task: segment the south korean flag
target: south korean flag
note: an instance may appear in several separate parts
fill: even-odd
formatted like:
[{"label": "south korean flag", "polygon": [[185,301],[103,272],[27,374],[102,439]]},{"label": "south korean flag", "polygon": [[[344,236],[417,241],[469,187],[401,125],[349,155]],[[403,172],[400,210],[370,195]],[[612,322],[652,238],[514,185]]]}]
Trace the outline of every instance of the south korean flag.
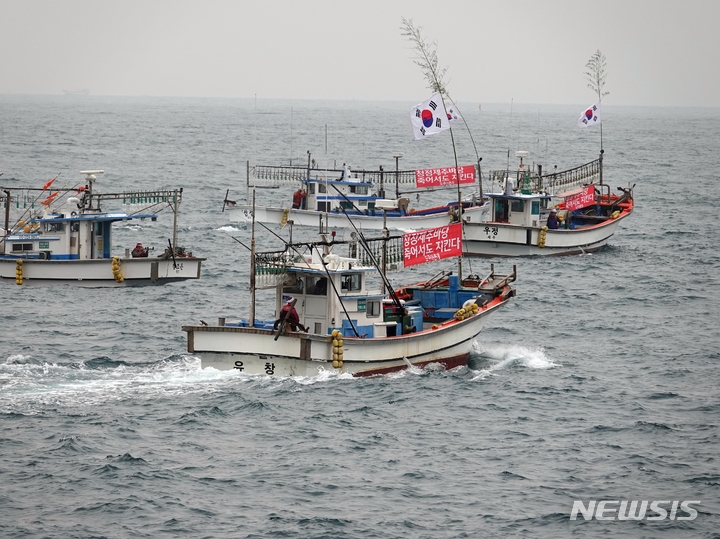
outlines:
[{"label": "south korean flag", "polygon": [[450,127],[450,123],[448,119],[448,114],[444,106],[441,94],[437,93],[424,102],[417,105],[410,111],[410,116],[414,134],[416,141],[446,130]]}]

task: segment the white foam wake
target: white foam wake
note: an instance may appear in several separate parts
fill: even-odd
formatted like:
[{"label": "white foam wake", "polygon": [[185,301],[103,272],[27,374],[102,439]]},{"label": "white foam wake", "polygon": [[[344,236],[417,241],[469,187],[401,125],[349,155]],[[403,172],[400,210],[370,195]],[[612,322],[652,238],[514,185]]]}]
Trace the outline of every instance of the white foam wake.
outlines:
[{"label": "white foam wake", "polygon": [[506,345],[484,346],[476,342],[473,346],[473,354],[475,361],[490,364],[485,368],[475,371],[477,374],[474,379],[484,379],[500,371],[511,368],[546,369],[563,366],[548,357],[542,347],[531,348],[519,345]]}]

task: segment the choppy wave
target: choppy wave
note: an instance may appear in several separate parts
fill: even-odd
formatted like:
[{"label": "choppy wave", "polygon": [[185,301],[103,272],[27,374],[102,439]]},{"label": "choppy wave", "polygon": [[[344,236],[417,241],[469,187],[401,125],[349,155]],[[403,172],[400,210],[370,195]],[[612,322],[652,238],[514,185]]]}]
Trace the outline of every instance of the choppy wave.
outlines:
[{"label": "choppy wave", "polygon": [[[321,537],[374,538],[618,536],[717,537],[717,470],[720,286],[713,230],[720,185],[715,181],[720,118],[716,109],[605,108],[605,181],[614,186],[635,183],[636,209],[603,250],[588,256],[463,261],[472,273],[518,269],[517,297],[491,317],[477,338],[468,366],[446,371],[428,367],[361,379],[325,371],[318,376],[278,378],[200,368],[200,360],[189,354],[182,324],[248,316],[249,254],[231,235],[249,246],[250,230],[220,212],[226,191],[238,199],[246,194],[245,164],[306,164],[308,149],[321,167],[346,162],[353,167],[394,169],[393,151],[403,151],[407,169],[452,165],[453,153],[442,135],[414,144],[406,121],[410,104],[388,103],[122,98],[63,99],[44,96],[0,96],[2,185],[34,187],[61,172],[69,187],[83,178],[76,171],[98,166],[106,171],[96,186],[101,191],[184,187],[178,242],[207,258],[200,281],[139,289],[30,288],[0,282],[0,537]],[[531,152],[533,162],[568,169],[597,157],[597,131],[568,129],[578,116],[575,107],[515,105],[512,117],[513,145]],[[696,520],[651,522],[570,521],[573,501],[604,500],[702,500]],[[455,133],[459,163],[477,163],[474,145],[482,149],[483,174],[506,167],[510,124],[507,105],[465,107],[464,116],[476,139]],[[116,240],[131,247],[137,240],[163,250],[171,233],[172,216],[163,212],[157,222],[118,227]],[[453,260],[390,274],[393,284],[458,268]],[[262,290],[256,297],[258,317],[272,317],[273,290]],[[293,188],[257,192],[258,203],[289,201]],[[261,228],[257,246],[270,250],[282,242]],[[445,201],[447,193],[421,193],[422,204]],[[315,234],[315,227],[295,227],[293,234]],[[289,227],[272,229],[287,239]],[[548,142],[539,149],[538,133]]]}]

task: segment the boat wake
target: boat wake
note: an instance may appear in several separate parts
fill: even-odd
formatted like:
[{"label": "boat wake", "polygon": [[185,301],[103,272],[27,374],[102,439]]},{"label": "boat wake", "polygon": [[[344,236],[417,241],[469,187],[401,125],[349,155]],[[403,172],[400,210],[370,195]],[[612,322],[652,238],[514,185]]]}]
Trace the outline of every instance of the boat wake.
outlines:
[{"label": "boat wake", "polygon": [[215,230],[222,232],[238,232],[246,229],[247,228],[241,225],[236,226],[226,225],[224,226],[219,227]]},{"label": "boat wake", "polygon": [[475,341],[468,366],[474,374],[473,380],[482,380],[504,370],[516,368],[541,369],[547,369],[563,366],[547,357],[542,347],[533,348],[517,345],[503,345],[484,347]]},{"label": "boat wake", "polygon": [[208,392],[208,386],[218,386],[215,382],[238,377],[236,372],[223,372],[210,369],[200,369],[200,359],[187,355],[173,355],[161,360],[142,363],[133,363],[102,357],[79,363],[51,363],[18,354],[8,357],[0,366],[0,412],[21,410],[25,413],[32,413],[49,405],[61,406],[88,405],[135,399],[140,396],[151,399],[160,396],[181,395],[195,392]]}]

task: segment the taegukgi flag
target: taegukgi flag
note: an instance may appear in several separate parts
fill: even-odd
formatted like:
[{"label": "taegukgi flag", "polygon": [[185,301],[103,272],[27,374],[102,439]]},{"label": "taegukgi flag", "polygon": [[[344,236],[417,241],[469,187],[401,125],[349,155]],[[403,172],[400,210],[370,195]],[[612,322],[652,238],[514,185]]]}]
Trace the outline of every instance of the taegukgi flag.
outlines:
[{"label": "taegukgi flag", "polygon": [[578,126],[581,128],[601,123],[601,117],[600,102],[592,105],[585,110],[581,116],[578,121]]},{"label": "taegukgi flag", "polygon": [[451,104],[447,109],[447,113],[448,121],[451,122],[458,120],[462,118],[457,108],[454,104]]},{"label": "taegukgi flag", "polygon": [[446,110],[440,93],[437,93],[424,102],[417,105],[411,110],[410,115],[415,138],[417,140],[442,132],[450,127]]}]

